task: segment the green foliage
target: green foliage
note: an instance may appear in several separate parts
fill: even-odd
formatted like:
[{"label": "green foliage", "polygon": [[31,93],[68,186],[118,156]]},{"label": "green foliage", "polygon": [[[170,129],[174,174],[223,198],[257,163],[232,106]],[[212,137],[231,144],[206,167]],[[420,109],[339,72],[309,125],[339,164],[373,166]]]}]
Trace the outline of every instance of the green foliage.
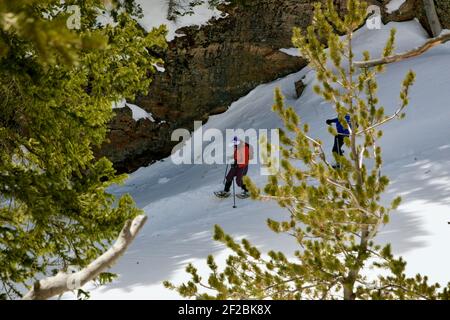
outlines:
[{"label": "green foliage", "polygon": [[[101,254],[117,236],[125,221],[142,213],[135,206],[130,196],[117,199],[105,190],[111,185],[122,182],[126,176],[118,176],[108,159],[95,159],[92,150],[104,141],[108,123],[113,116],[112,103],[123,98],[133,99],[136,93],[145,93],[151,81],[150,74],[155,71],[154,66],[159,60],[149,54],[148,48],[166,47],[165,36],[167,31],[162,27],[145,34],[132,17],[139,13],[131,1],[106,1],[115,5],[112,10],[114,24],[100,25],[97,21],[98,13],[105,9],[103,0],[76,1],[40,0],[1,1],[0,6],[0,238],[0,291],[13,298],[21,295],[17,285],[30,285],[37,275],[46,275],[72,267],[83,267]],[[66,27],[66,7],[75,3],[81,7],[81,29],[72,31]]]},{"label": "green foliage", "polygon": [[[206,285],[191,264],[187,270],[192,276],[191,281],[178,287],[166,282],[167,287],[176,290],[184,297],[195,297],[199,299],[264,299],[448,299],[450,286],[440,291],[438,284],[429,285],[427,278],[419,275],[410,279],[405,274],[406,262],[393,256],[390,245],[382,246],[376,244],[374,240],[380,227],[389,222],[389,212],[398,207],[402,199],[396,198],[389,207],[382,204],[381,196],[389,184],[389,178],[381,174],[382,154],[377,142],[382,135],[381,125],[396,118],[401,118],[408,103],[408,94],[415,77],[413,71],[407,74],[400,93],[401,103],[394,115],[386,115],[383,107],[378,104],[376,75],[384,68],[356,70],[352,48],[353,31],[364,22],[367,4],[354,0],[347,1],[348,14],[341,20],[331,0],[325,8],[317,3],[313,23],[305,32],[295,28],[293,42],[300,50],[303,57],[307,57],[315,70],[319,84],[314,88],[315,92],[334,105],[341,123],[346,123],[344,117],[348,114],[351,120],[350,134],[345,143],[349,151],[347,156],[337,156],[334,160],[340,164],[340,169],[334,169],[322,148],[322,142],[308,135],[308,127],[301,120],[292,107],[285,107],[280,90],[276,90],[273,109],[283,120],[285,130],[280,130],[281,150],[281,170],[269,178],[267,185],[262,191],[247,178],[245,183],[249,188],[253,198],[262,200],[275,199],[289,214],[289,218],[283,221],[268,220],[267,225],[273,232],[287,234],[296,239],[299,249],[294,254],[294,258],[289,258],[282,252],[271,252],[263,254],[245,239],[238,243],[216,225],[214,238],[233,251],[226,261],[225,269],[220,273],[212,257],[207,259],[211,272]],[[395,32],[393,30],[384,51],[384,55],[390,55],[394,49]],[[213,293],[203,294],[201,287],[209,288]],[[370,54],[366,52],[363,59],[370,60]],[[340,38],[337,33],[346,35]]]},{"label": "green foliage", "polygon": [[77,292],[77,300],[86,300],[90,299],[90,293],[81,289],[78,289]]}]

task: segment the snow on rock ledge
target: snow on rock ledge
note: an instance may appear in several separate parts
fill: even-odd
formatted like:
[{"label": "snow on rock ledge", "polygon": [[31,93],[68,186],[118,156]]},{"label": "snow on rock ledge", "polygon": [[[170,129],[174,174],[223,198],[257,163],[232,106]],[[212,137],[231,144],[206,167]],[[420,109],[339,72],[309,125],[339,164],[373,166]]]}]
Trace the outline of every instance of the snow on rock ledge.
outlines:
[{"label": "snow on rock ledge", "polygon": [[300,57],[301,56],[299,50],[300,49],[293,47],[295,48],[282,48],[278,50],[288,55],[296,57]]},{"label": "snow on rock ledge", "polygon": [[128,103],[125,99],[124,99],[119,102],[113,104],[113,109],[117,109],[121,108],[128,107],[130,108],[132,112],[132,116],[135,121],[139,121],[141,119],[148,119],[153,122],[156,122],[153,118],[151,113],[146,112],[145,110],[138,106],[133,104]]},{"label": "snow on rock ledge", "polygon": [[137,121],[141,119],[148,119],[153,122],[155,122],[155,121],[152,116],[152,114],[147,112],[138,106],[133,104],[127,103],[126,102],[126,106],[128,106],[132,111],[134,120]]},{"label": "snow on rock ledge", "polygon": [[387,4],[385,5],[386,9],[389,14],[394,12],[398,10],[405,2],[407,0],[392,0]]},{"label": "snow on rock ledge", "polygon": [[209,8],[209,4],[205,3],[194,8],[194,14],[177,17],[177,21],[171,21],[167,19],[168,11],[168,0],[137,0],[136,2],[140,5],[143,11],[144,17],[138,21],[146,31],[150,31],[152,28],[157,27],[163,24],[167,26],[168,31],[167,40],[169,41],[173,40],[176,36],[180,36],[176,32],[176,30],[186,26],[195,25],[202,25],[207,23],[212,18],[218,18],[223,16],[220,10]]}]

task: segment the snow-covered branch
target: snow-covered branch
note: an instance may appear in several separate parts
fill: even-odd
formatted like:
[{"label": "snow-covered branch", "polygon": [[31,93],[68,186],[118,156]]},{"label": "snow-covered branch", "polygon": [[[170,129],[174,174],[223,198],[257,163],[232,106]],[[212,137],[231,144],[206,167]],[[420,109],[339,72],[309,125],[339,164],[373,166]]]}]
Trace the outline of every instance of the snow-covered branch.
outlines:
[{"label": "snow-covered branch", "polygon": [[361,68],[368,68],[388,64],[405,60],[414,57],[419,56],[423,54],[434,47],[447,42],[450,41],[450,33],[444,33],[443,35],[431,39],[426,42],[421,46],[417,48],[410,51],[390,56],[378,59],[375,59],[367,61],[361,61],[353,63],[355,66]]},{"label": "snow-covered branch", "polygon": [[125,224],[113,246],[86,267],[78,272],[74,273],[65,273],[61,272],[54,276],[36,282],[33,287],[23,298],[25,300],[44,300],[81,287],[88,282],[99,276],[101,272],[111,267],[122,256],[133,241],[147,220],[147,216],[143,215],[139,215],[133,220],[128,220]]}]

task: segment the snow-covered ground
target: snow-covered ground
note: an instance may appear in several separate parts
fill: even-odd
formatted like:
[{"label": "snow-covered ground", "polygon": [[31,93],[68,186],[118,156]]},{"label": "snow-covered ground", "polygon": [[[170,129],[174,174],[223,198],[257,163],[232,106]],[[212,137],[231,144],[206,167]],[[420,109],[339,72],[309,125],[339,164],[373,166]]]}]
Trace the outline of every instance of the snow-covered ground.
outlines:
[{"label": "snow-covered ground", "polygon": [[[85,287],[92,292],[92,299],[162,299],[179,298],[177,294],[164,288],[161,282],[168,280],[178,283],[189,278],[184,271],[186,264],[192,261],[203,273],[206,269],[205,258],[213,252],[221,262],[226,257],[226,250],[212,240],[213,225],[218,224],[227,232],[239,237],[245,236],[264,250],[275,249],[291,252],[297,247],[287,236],[273,234],[265,225],[267,217],[280,218],[286,213],[273,203],[239,200],[237,209],[232,209],[232,199],[219,200],[212,196],[212,191],[222,188],[224,165],[190,165],[176,166],[168,159],[133,173],[124,186],[114,188],[115,195],[130,193],[149,216],[147,224],[126,254],[112,270],[121,276],[111,284],[100,288]],[[450,43],[433,49],[420,57],[388,66],[388,71],[379,77],[380,101],[392,113],[398,105],[400,84],[407,71],[412,68],[417,74],[417,81],[411,93],[411,101],[405,120],[393,122],[385,126],[385,137],[382,141],[385,163],[384,171],[392,181],[387,193],[388,199],[401,194],[405,202],[392,215],[391,221],[377,237],[380,242],[392,242],[395,253],[405,257],[408,262],[407,272],[411,274],[420,273],[429,275],[430,280],[445,283],[450,280],[450,257],[447,248],[450,241],[450,172]],[[327,131],[325,120],[334,115],[333,108],[312,92],[312,83],[315,79],[314,72],[306,69],[278,80],[259,86],[247,95],[234,103],[226,113],[212,117],[204,127],[224,130],[228,128],[281,128],[281,121],[271,111],[274,89],[280,86],[288,104],[294,106],[302,120],[309,123],[312,135],[326,142],[326,150],[332,149],[332,138]],[[391,28],[398,28],[397,51],[406,51],[426,41],[426,34],[416,21],[402,23],[391,23],[380,30],[371,31],[364,28],[357,32],[355,41],[357,51],[370,50],[374,56],[380,53]],[[294,82],[306,75],[308,86],[301,98],[296,100]],[[263,185],[267,178],[259,175],[259,166],[253,165],[248,173],[257,184]]]}]

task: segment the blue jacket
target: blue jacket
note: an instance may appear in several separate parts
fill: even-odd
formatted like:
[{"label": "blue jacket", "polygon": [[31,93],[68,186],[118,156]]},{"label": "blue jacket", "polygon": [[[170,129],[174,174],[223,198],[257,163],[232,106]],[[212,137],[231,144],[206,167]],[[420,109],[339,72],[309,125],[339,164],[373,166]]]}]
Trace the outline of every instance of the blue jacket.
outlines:
[{"label": "blue jacket", "polygon": [[[346,126],[344,126],[339,122],[338,118],[334,118],[327,121],[328,124],[335,123],[338,134],[348,136],[350,133]],[[350,116],[348,115],[346,115],[345,118],[345,119],[351,129]]]}]

